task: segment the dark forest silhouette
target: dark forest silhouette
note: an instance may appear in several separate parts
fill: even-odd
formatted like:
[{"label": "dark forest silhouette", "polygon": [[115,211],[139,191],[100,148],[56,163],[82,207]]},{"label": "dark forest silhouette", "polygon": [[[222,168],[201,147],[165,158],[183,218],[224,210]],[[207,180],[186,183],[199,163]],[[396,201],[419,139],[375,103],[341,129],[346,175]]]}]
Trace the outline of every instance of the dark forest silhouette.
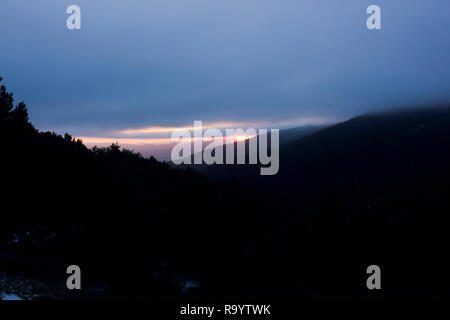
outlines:
[{"label": "dark forest silhouette", "polygon": [[[318,299],[356,297],[369,298],[423,296],[432,297],[447,296],[447,253],[450,191],[449,144],[450,113],[448,108],[369,116],[324,129],[290,143],[282,148],[279,175],[265,179],[256,173],[252,181],[238,179],[234,167],[223,179],[212,180],[189,168],[176,169],[151,157],[147,159],[138,154],[114,144],[107,148],[88,148],[68,134],[62,135],[37,131],[29,121],[25,103],[14,104],[13,97],[2,85],[0,95],[0,137],[1,157],[0,272],[12,277],[19,274],[46,284],[42,297],[67,299],[76,298],[213,298],[265,297]],[[79,293],[65,291],[65,267],[77,263],[83,270],[83,290]],[[383,293],[369,292],[365,286],[367,265],[378,264],[383,272]],[[187,278],[197,280],[200,287],[187,289],[184,285]]]}]

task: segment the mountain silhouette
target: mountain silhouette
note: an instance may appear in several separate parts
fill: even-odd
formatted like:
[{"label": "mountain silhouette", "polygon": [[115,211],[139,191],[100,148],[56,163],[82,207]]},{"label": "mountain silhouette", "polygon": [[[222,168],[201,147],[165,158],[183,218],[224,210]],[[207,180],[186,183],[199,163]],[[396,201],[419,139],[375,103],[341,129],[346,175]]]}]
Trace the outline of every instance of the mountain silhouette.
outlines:
[{"label": "mountain silhouette", "polygon": [[[283,145],[280,151],[280,172],[273,176],[260,176],[258,166],[211,166],[201,174],[191,168],[174,168],[168,164],[121,148],[116,143],[106,148],[89,149],[69,134],[62,135],[38,130],[30,123],[25,103],[14,104],[13,95],[0,86],[0,175],[2,179],[0,225],[0,273],[1,295],[12,295],[22,298],[61,299],[205,299],[212,301],[228,298],[281,298],[312,299],[436,297],[448,297],[447,256],[450,187],[449,176],[450,108],[442,107],[364,115],[310,134]],[[80,265],[83,275],[82,292],[69,292],[65,289],[66,267],[72,264]],[[374,264],[381,266],[383,295],[366,289],[367,267]],[[223,179],[208,178],[209,173],[218,168]]]},{"label": "mountain silhouette", "polygon": [[436,183],[445,181],[448,177],[447,163],[450,159],[450,107],[442,106],[436,106],[428,108],[414,109],[378,113],[359,116],[338,124],[313,132],[280,147],[280,168],[278,174],[270,177],[258,177],[258,170],[252,166],[209,166],[209,174],[216,175],[215,170],[222,172],[221,178],[242,176],[243,171],[247,172],[245,181],[249,186],[275,191],[297,197],[302,197],[326,191],[347,182],[366,185],[373,187],[394,189],[413,184],[422,184],[428,179]]}]

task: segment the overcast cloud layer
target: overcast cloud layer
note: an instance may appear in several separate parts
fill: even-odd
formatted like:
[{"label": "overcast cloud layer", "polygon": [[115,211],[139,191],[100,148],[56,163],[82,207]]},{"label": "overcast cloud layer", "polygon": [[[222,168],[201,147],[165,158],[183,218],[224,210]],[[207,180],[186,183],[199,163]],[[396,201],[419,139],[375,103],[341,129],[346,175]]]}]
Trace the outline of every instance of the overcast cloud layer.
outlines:
[{"label": "overcast cloud layer", "polygon": [[[185,125],[197,120],[220,122],[229,121],[281,121],[306,117],[341,119],[369,111],[391,107],[450,100],[450,0],[371,0],[326,0],[129,0],[125,1],[103,0],[0,0],[0,27],[1,32],[0,72],[9,90],[15,93],[16,98],[27,103],[33,123],[41,130],[67,131],[80,136],[101,136],[104,132],[140,127]],[[370,31],[366,28],[366,9],[369,4],[379,4],[382,10],[382,30]],[[82,31],[69,31],[66,27],[66,8],[72,3],[82,8]]]}]

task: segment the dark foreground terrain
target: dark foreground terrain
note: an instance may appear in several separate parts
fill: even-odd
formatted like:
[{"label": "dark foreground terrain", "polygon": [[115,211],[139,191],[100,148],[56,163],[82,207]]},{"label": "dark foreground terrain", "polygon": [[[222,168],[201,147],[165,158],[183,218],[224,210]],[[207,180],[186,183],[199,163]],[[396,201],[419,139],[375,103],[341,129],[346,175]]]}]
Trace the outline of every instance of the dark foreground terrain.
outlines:
[{"label": "dark foreground terrain", "polygon": [[[200,174],[189,168],[177,169],[151,158],[147,159],[116,145],[91,150],[70,136],[38,131],[30,124],[25,104],[14,105],[12,95],[2,86],[0,93],[0,172],[2,189],[0,195],[0,294],[27,299],[148,299],[298,298],[302,299],[448,297],[448,260],[450,179],[450,108],[445,106],[362,116],[316,132],[286,144],[281,149],[279,174],[272,177],[260,177],[256,167],[220,169],[214,166]],[[75,292],[66,289],[66,267],[74,263],[82,268],[83,290]],[[382,291],[369,291],[366,286],[366,268],[374,263],[382,269]],[[208,179],[209,171],[223,179]]]}]

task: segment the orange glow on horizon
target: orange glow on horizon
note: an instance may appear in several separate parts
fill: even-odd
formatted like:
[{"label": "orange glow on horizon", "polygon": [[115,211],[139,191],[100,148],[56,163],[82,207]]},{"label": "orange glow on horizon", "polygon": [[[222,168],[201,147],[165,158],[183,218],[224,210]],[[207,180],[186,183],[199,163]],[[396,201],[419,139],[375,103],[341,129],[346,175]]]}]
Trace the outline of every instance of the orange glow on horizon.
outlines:
[{"label": "orange glow on horizon", "polygon": [[[182,130],[191,132],[196,128],[192,125],[178,127],[174,126],[153,126],[138,128],[132,128],[121,130],[109,131],[107,135],[116,137],[102,137],[88,136],[78,137],[87,145],[92,146],[100,144],[103,145],[117,143],[125,145],[168,145],[175,144],[187,139],[193,142],[199,140],[206,142],[210,142],[219,139],[223,139],[223,143],[243,142],[256,136],[255,135],[239,134],[227,137],[224,131],[222,138],[208,138],[204,137],[200,138],[181,138],[174,140],[166,136],[171,133]],[[281,121],[274,121],[260,120],[252,122],[210,122],[206,124],[202,122],[202,130],[215,128],[223,130],[230,128],[244,128],[278,127],[293,125],[320,124],[331,123],[332,119],[316,117],[302,117]],[[147,134],[151,137],[139,137],[139,135],[144,135]]]},{"label": "orange glow on horizon", "polygon": [[[188,140],[191,142],[201,140],[204,142],[210,142],[214,140],[218,140],[222,139],[224,144],[227,138],[226,136],[220,137],[212,137],[192,138],[194,137],[186,138],[181,138],[172,140],[171,138],[120,138],[98,137],[90,137],[86,136],[84,137],[75,137],[78,139],[82,140],[83,143],[87,145],[106,144],[110,144],[117,143],[127,145],[153,145],[174,144]],[[230,137],[232,141],[238,142],[242,142],[249,139],[255,137],[252,135],[235,135]]]},{"label": "orange glow on horizon", "polygon": [[[183,130],[187,131],[191,131],[195,129],[194,126],[169,127],[158,126],[150,126],[152,127],[135,128],[127,129],[118,131],[119,134],[128,135],[143,134],[147,134],[151,133],[155,134],[160,133],[169,133],[175,131]],[[244,125],[246,123],[220,122],[214,122],[207,125],[202,124],[202,129],[219,128],[225,128],[236,127]]]},{"label": "orange glow on horizon", "polygon": [[235,135],[237,136],[233,136],[234,140],[238,142],[241,142],[249,139],[253,137],[254,136],[248,135]]}]

